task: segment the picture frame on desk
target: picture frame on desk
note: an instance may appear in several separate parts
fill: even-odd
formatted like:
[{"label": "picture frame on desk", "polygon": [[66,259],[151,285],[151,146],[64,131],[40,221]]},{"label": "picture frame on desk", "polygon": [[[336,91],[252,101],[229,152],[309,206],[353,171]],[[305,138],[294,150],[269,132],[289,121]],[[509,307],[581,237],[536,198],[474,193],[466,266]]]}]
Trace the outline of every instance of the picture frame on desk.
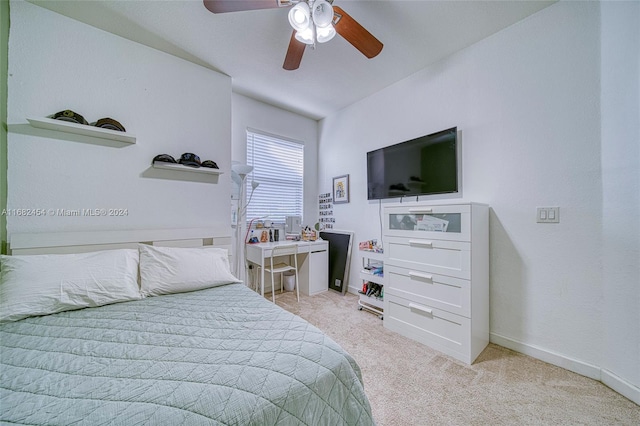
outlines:
[{"label": "picture frame on desk", "polygon": [[349,203],[349,174],[338,176],[333,178],[333,203],[336,204]]}]

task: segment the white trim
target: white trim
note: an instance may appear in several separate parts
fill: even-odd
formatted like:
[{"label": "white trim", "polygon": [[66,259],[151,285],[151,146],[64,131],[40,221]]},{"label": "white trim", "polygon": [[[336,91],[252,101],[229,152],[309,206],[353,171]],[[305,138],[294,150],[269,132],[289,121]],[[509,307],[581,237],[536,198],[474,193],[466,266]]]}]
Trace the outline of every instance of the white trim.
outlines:
[{"label": "white trim", "polygon": [[355,286],[349,285],[347,288],[347,292],[348,292],[357,296],[361,295],[360,294],[358,290],[362,289]]},{"label": "white trim", "polygon": [[155,245],[186,246],[213,246],[226,248],[230,245],[231,237],[228,229],[221,227],[216,228],[207,228],[165,229],[95,231],[43,233],[18,233],[10,235],[10,245],[11,253],[15,255],[51,253],[72,253],[121,248],[136,248],[138,243],[147,243]]},{"label": "white trim", "polygon": [[559,367],[563,368],[576,373],[600,381],[600,368],[594,365],[570,358],[560,354],[552,352],[542,348],[524,343],[495,333],[490,333],[490,342],[507,348]]},{"label": "white trim", "polygon": [[605,385],[637,404],[640,405],[640,388],[615,375],[615,374],[603,368],[601,371],[601,382]]},{"label": "white trim", "polygon": [[[548,363],[601,382],[606,386],[640,406],[640,388],[619,377],[607,369],[602,368],[557,354],[538,347],[526,344],[494,333],[490,333],[490,342],[497,345],[510,349]],[[359,295],[356,287],[350,286],[348,290],[350,294]]]},{"label": "white trim", "polygon": [[599,381],[621,395],[640,405],[640,388],[628,382],[605,369],[592,364],[587,363],[532,345],[527,344],[495,333],[490,333],[490,342],[562,368],[595,380]]},{"label": "white trim", "polygon": [[256,129],[248,127],[246,129],[247,134],[248,133],[252,133],[260,135],[271,138],[279,139],[285,141],[299,144],[304,146],[305,143],[302,141],[275,134]]}]

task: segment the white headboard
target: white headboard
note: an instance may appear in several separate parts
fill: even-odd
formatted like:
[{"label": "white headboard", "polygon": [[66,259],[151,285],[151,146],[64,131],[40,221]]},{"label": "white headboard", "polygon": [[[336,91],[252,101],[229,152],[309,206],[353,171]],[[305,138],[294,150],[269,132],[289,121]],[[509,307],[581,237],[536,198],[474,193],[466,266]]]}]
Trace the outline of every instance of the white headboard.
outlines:
[{"label": "white headboard", "polygon": [[229,235],[214,229],[200,228],[188,228],[184,229],[129,230],[45,233],[22,233],[12,234],[10,238],[10,251],[12,255],[80,253],[101,250],[128,248],[137,248],[137,244],[141,243],[159,246],[184,247],[215,247],[228,249],[231,255],[231,243],[230,228]]}]

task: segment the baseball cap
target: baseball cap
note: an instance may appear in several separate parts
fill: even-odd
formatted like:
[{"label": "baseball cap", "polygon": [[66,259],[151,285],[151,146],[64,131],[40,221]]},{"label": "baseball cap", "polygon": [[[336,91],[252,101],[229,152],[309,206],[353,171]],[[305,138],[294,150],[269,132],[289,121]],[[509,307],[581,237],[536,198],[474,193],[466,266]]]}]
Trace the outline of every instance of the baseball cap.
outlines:
[{"label": "baseball cap", "polygon": [[178,163],[188,166],[195,167],[200,167],[201,165],[200,157],[195,154],[191,153],[183,153],[179,160],[178,159]]},{"label": "baseball cap", "polygon": [[111,118],[107,117],[97,120],[95,123],[91,123],[92,126],[108,129],[113,130],[124,132],[127,132],[122,124],[115,120]]},{"label": "baseball cap", "polygon": [[87,125],[89,124],[83,116],[71,110],[65,110],[55,113],[52,117],[53,119],[70,122]]},{"label": "baseball cap", "polygon": [[154,157],[152,162],[154,163],[156,162],[160,162],[177,163],[177,161],[171,156],[167,154],[161,154]]},{"label": "baseball cap", "polygon": [[211,160],[206,160],[201,163],[202,168],[203,167],[213,168],[217,169],[219,168],[215,162]]}]

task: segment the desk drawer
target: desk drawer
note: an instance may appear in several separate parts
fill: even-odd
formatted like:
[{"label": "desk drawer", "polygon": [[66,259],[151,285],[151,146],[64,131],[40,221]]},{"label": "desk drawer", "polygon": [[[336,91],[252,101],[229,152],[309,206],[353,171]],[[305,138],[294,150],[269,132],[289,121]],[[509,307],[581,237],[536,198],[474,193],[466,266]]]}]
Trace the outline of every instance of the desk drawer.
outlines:
[{"label": "desk drawer", "polygon": [[447,241],[396,237],[386,237],[384,249],[385,257],[385,266],[390,265],[464,279],[470,279],[471,260],[470,255],[470,243],[466,242]]},{"label": "desk drawer", "polygon": [[384,323],[387,328],[398,333],[469,363],[470,341],[470,320],[466,318],[426,305],[419,304],[396,296],[385,293],[385,297],[388,301],[385,305]]},{"label": "desk drawer", "polygon": [[385,275],[387,279],[385,290],[385,295],[394,295],[423,304],[435,307],[465,317],[470,317],[470,281],[457,278],[411,270],[390,265],[385,267]]}]

